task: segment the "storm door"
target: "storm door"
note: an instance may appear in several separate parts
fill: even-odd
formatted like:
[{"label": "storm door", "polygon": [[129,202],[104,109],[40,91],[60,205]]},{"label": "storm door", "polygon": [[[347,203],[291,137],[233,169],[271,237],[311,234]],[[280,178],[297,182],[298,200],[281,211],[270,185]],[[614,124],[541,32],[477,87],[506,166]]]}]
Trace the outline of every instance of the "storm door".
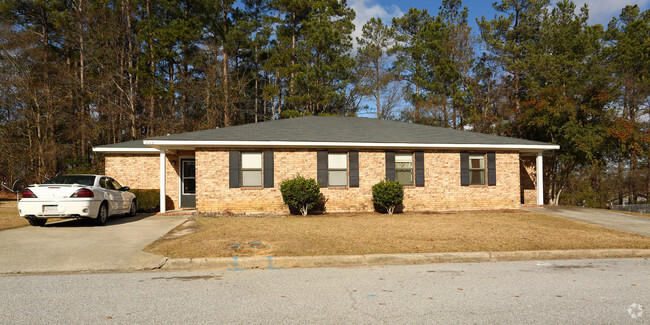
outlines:
[{"label": "storm door", "polygon": [[195,196],[196,190],[195,167],[195,159],[180,159],[181,169],[181,185],[180,208],[196,208],[196,201]]}]

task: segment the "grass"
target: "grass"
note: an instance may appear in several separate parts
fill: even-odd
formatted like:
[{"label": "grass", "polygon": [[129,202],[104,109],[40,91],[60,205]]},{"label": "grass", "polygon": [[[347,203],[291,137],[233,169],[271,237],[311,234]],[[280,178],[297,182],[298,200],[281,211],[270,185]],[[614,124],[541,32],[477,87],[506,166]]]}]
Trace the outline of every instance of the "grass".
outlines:
[{"label": "grass", "polygon": [[21,227],[30,225],[26,219],[19,217],[16,200],[14,199],[0,199],[0,230],[3,230]]},{"label": "grass", "polygon": [[560,218],[517,210],[492,212],[467,212],[436,214],[405,213],[391,216],[373,213],[361,214],[331,214],[320,216],[275,218],[223,217],[212,218],[198,217],[185,223],[144,249],[155,254],[171,257],[289,256],[435,252],[478,251],[554,250],[601,248],[650,248],[650,237],[627,233]]}]

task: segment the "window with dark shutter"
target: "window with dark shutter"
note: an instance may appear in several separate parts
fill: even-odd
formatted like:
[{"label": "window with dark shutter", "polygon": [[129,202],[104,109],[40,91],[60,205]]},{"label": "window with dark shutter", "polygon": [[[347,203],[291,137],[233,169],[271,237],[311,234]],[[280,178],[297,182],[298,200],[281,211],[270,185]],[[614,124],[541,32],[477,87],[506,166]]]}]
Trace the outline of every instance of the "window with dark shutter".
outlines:
[{"label": "window with dark shutter", "polygon": [[418,187],[422,187],[425,185],[424,168],[424,152],[420,151],[416,151],[415,154],[415,185]]},{"label": "window with dark shutter", "polygon": [[414,185],[413,176],[414,172],[413,163],[413,153],[395,153],[394,163],[395,167],[394,170],[395,176],[395,180],[402,185],[406,186],[410,186]]},{"label": "window with dark shutter", "polygon": [[488,152],[487,155],[487,180],[488,186],[496,186],[496,170],[495,153],[493,152]]},{"label": "window with dark shutter", "polygon": [[327,182],[328,180],[328,186],[343,187],[348,186],[348,174],[348,154],[344,152],[328,152],[328,159],[327,163],[328,169]]},{"label": "window with dark shutter", "polygon": [[486,185],[486,180],[485,178],[486,174],[485,154],[469,154],[469,185]]},{"label": "window with dark shutter", "polygon": [[461,152],[460,155],[460,162],[461,186],[468,186],[470,185],[469,174],[469,153],[465,152]]},{"label": "window with dark shutter", "polygon": [[263,152],[264,157],[263,158],[263,162],[264,168],[263,172],[264,178],[264,188],[274,188],[274,155],[273,151],[268,150]]},{"label": "window with dark shutter", "polygon": [[359,187],[359,152],[355,150],[351,151],[350,150],[348,156],[349,162],[349,187]]},{"label": "window with dark shutter", "polygon": [[328,152],[325,150],[318,150],[317,153],[317,180],[321,188],[327,188],[328,180]]},{"label": "window with dark shutter", "polygon": [[229,151],[229,188],[240,188],[240,151]]},{"label": "window with dark shutter", "polygon": [[263,187],[263,157],[262,152],[241,152],[241,156],[240,163],[241,170],[240,187]]},{"label": "window with dark shutter", "polygon": [[387,151],[385,152],[386,170],[386,180],[393,181],[395,181],[395,152],[391,151]]}]

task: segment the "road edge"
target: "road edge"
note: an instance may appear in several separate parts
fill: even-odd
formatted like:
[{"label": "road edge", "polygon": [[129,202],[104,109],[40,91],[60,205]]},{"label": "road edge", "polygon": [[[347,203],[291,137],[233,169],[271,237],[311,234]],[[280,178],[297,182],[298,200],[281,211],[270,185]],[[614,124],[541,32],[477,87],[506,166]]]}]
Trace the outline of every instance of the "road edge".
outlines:
[{"label": "road edge", "polygon": [[582,249],[580,250],[543,250],[535,251],[469,252],[421,253],[399,254],[340,255],[336,256],[281,256],[277,257],[267,256],[245,257],[197,258],[170,258],[159,268],[163,270],[226,269],[235,270],[254,269],[337,267],[396,265],[471,262],[491,262],[529,260],[584,259],[617,258],[650,258],[650,249]]}]

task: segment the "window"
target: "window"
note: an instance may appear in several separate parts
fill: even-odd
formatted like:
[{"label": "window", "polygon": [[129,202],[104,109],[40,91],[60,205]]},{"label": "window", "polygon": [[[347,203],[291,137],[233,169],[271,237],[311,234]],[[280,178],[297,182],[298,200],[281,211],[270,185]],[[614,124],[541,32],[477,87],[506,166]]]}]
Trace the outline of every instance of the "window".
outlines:
[{"label": "window", "polygon": [[469,184],[472,185],[485,185],[485,155],[479,154],[471,154],[469,157],[469,179],[470,177]]},{"label": "window", "polygon": [[241,152],[241,162],[242,166],[241,171],[241,178],[242,182],[241,186],[246,187],[262,187],[262,152]]},{"label": "window", "polygon": [[410,153],[395,153],[395,178],[400,184],[409,186],[413,185],[413,155]]},{"label": "window", "polygon": [[107,182],[108,184],[109,182],[114,190],[118,190],[122,188],[122,186],[115,180],[111,178],[109,178]]},{"label": "window", "polygon": [[195,160],[186,159],[181,161],[182,167],[182,195],[191,195],[196,194],[196,179],[195,170],[196,172],[195,164]]},{"label": "window", "polygon": [[328,186],[348,186],[348,160],[347,153],[328,153]]},{"label": "window", "polygon": [[95,176],[75,175],[65,175],[63,176],[58,176],[51,179],[45,182],[44,184],[78,184],[86,186],[94,186]]},{"label": "window", "polygon": [[112,189],[107,177],[101,177],[99,181],[99,186],[102,188],[108,189]]}]

